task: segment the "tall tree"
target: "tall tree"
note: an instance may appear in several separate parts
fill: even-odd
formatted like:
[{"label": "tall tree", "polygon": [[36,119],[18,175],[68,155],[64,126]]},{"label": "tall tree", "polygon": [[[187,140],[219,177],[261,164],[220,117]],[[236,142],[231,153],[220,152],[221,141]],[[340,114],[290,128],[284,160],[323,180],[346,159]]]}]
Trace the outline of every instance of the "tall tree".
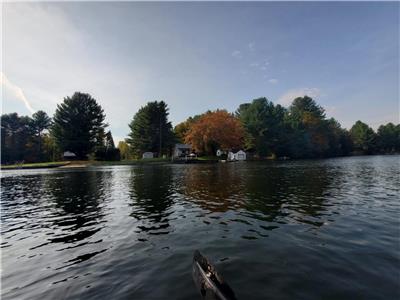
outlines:
[{"label": "tall tree", "polygon": [[117,146],[120,152],[121,158],[122,160],[126,160],[131,158],[130,148],[127,142],[125,141],[119,141],[118,146]]},{"label": "tall tree", "polygon": [[51,133],[54,137],[59,148],[63,151],[70,151],[76,154],[78,158],[85,159],[89,153],[93,151],[95,146],[99,144],[103,137],[100,135],[104,134],[104,130],[108,125],[104,123],[105,117],[104,111],[94,98],[93,98],[88,94],[77,92],[70,97],[65,97],[63,103],[58,105],[53,119],[53,125],[51,129]]},{"label": "tall tree", "polygon": [[378,128],[377,133],[377,146],[379,147],[379,151],[385,153],[397,152],[400,151],[400,124],[396,125],[392,123],[387,123],[386,125],[382,125]]},{"label": "tall tree", "polygon": [[128,143],[137,157],[143,153],[148,151],[158,153],[160,156],[168,152],[171,148],[174,142],[174,136],[172,130],[172,126],[168,119],[169,114],[167,104],[163,101],[153,101],[155,102],[150,102],[146,105],[140,108],[129,125],[131,131],[127,140]]},{"label": "tall tree", "polygon": [[326,133],[328,127],[326,122],[324,109],[311,98],[307,96],[299,97],[294,100],[288,110],[286,121],[290,126],[292,131],[292,157],[321,157],[325,155],[329,147],[329,142]]},{"label": "tall tree", "polygon": [[242,125],[236,117],[224,110],[219,110],[212,112],[208,112],[200,117],[197,121],[190,126],[190,128],[185,137],[185,142],[192,145],[195,150],[201,153],[216,155],[215,154],[218,149],[228,150],[232,148],[238,148],[243,146],[243,140],[244,130]]},{"label": "tall tree", "polygon": [[106,149],[114,149],[115,147],[114,141],[112,135],[111,131],[108,131],[105,136],[105,145]]},{"label": "tall tree", "polygon": [[245,143],[247,149],[255,149],[260,156],[265,156],[272,153],[276,155],[279,150],[283,139],[284,127],[284,121],[285,109],[280,105],[276,105],[276,106],[265,98],[258,98],[249,103],[241,104],[236,112],[236,113],[246,130]]},{"label": "tall tree", "polygon": [[51,124],[51,118],[49,117],[48,116],[46,112],[39,110],[32,115],[32,124],[33,130],[38,139],[38,157],[40,162],[42,159],[42,146],[41,148],[42,142],[42,135],[43,131],[49,128]]},{"label": "tall tree", "polygon": [[31,162],[35,160],[33,145],[32,119],[27,116],[20,116],[16,113],[11,113],[9,114],[5,114],[1,116],[1,159],[2,163],[12,163],[20,161],[27,161]]},{"label": "tall tree", "polygon": [[350,130],[350,133],[354,147],[354,150],[366,154],[372,154],[375,149],[376,137],[376,135],[373,129],[366,124],[358,120],[352,127]]}]

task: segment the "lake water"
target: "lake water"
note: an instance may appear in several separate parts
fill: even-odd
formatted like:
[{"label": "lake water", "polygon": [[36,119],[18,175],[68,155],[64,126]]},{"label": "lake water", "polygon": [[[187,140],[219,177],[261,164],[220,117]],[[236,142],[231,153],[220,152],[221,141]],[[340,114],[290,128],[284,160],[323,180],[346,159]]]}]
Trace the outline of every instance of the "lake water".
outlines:
[{"label": "lake water", "polygon": [[201,299],[191,277],[192,254],[197,248],[214,263],[240,299],[400,299],[400,156],[372,156],[330,159],[281,162],[245,162],[204,165],[159,165],[96,167],[78,170],[30,170],[4,171],[1,180],[1,201],[2,299]]}]

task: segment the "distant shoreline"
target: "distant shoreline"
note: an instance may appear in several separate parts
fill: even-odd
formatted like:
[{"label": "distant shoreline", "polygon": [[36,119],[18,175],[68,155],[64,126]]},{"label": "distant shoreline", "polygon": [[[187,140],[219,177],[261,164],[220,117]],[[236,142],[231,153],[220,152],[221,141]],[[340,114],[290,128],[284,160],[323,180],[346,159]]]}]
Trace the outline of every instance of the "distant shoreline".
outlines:
[{"label": "distant shoreline", "polygon": [[[67,169],[84,168],[100,166],[113,166],[136,165],[146,165],[169,164],[185,164],[184,162],[180,162],[176,161],[174,162],[169,159],[161,159],[155,158],[153,159],[130,160],[118,161],[69,161],[55,162],[33,163],[22,164],[6,165],[1,165],[0,170],[5,171],[9,170],[13,170],[40,169],[48,169],[52,168],[63,169]],[[300,159],[293,159],[283,160],[275,159],[266,158],[262,159],[255,159],[247,160],[247,162],[274,161],[295,161]],[[389,153],[385,154],[360,155],[340,156],[342,157],[372,156],[381,156],[400,155],[400,153]],[[196,164],[213,164],[218,162],[218,160],[212,159],[207,160],[200,160],[196,161]],[[322,159],[339,158],[337,157],[327,157],[325,158],[311,158],[306,160],[317,160]]]}]

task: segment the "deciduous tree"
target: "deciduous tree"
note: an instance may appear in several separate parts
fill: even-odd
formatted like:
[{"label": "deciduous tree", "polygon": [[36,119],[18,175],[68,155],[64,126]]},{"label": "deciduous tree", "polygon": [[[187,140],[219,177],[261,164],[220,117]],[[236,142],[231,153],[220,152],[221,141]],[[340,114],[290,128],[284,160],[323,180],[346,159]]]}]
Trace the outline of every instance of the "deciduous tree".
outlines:
[{"label": "deciduous tree", "polygon": [[222,149],[227,150],[233,148],[239,148],[243,146],[244,129],[238,118],[224,110],[216,110],[218,111],[209,112],[203,115],[195,122],[191,126],[185,137],[185,142],[192,145],[193,148],[198,152],[215,155],[217,149]]}]

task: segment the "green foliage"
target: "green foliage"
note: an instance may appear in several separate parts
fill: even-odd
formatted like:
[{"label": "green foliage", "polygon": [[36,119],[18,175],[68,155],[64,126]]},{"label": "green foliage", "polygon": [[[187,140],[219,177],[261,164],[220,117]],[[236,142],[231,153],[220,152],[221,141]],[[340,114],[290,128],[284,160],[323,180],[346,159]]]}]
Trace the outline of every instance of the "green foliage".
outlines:
[{"label": "green foliage", "polygon": [[279,105],[276,106],[265,98],[259,98],[252,101],[252,103],[246,103],[241,105],[236,112],[236,114],[242,123],[246,131],[245,138],[245,149],[253,149],[261,156],[265,156],[280,151],[280,145],[283,141],[283,133],[285,132],[284,121],[285,109]]},{"label": "green foliage", "polygon": [[118,148],[120,152],[121,159],[124,160],[132,159],[133,157],[131,150],[127,142],[125,141],[120,141],[118,144]]},{"label": "green foliage", "polygon": [[35,142],[33,138],[34,133],[32,129],[32,119],[27,116],[20,116],[16,113],[12,113],[8,114],[1,115],[1,160],[2,164],[7,163],[11,163],[23,161],[28,161],[30,162],[34,160],[34,144]]},{"label": "green foliage", "polygon": [[378,128],[377,133],[377,145],[381,152],[385,153],[398,152],[400,151],[400,124],[396,125],[392,123],[387,123],[386,125],[382,125]]},{"label": "green foliage", "polygon": [[376,147],[376,135],[372,128],[371,128],[366,124],[360,121],[357,121],[352,127],[350,130],[350,134],[353,142],[354,150],[361,153],[366,154],[372,154]]},{"label": "green foliage", "polygon": [[[298,158],[321,157],[340,155],[341,149],[340,151],[341,146],[336,144],[342,134],[342,130],[339,123],[335,119],[326,120],[325,116],[324,109],[320,106],[311,98],[307,96],[299,97],[294,100],[289,108],[285,117],[285,121],[289,128],[290,134],[290,143],[288,152],[290,157]],[[330,147],[334,145],[334,149]]]},{"label": "green foliage", "polygon": [[34,132],[37,136],[38,148],[38,155],[39,161],[42,161],[42,135],[43,131],[49,128],[51,124],[51,118],[49,117],[48,116],[46,112],[39,110],[32,115],[32,128]]},{"label": "green foliage", "polygon": [[147,151],[157,153],[161,156],[163,154],[169,154],[174,143],[175,139],[172,130],[172,126],[168,119],[168,108],[165,102],[161,101],[148,102],[143,108],[142,106],[133,118],[132,122],[129,125],[131,131],[127,140],[127,141],[136,157],[140,157],[142,153],[147,152]]},{"label": "green foliage", "polygon": [[120,150],[117,148],[115,146],[111,132],[112,131],[109,131],[105,134],[101,134],[102,139],[98,141],[98,143],[95,147],[93,158],[96,160],[105,161],[119,161],[121,158],[120,154]]},{"label": "green foliage", "polygon": [[49,128],[51,124],[51,118],[49,117],[48,116],[46,112],[39,110],[32,115],[32,126],[35,133],[36,134],[41,137],[41,133],[45,130]]},{"label": "green foliage", "polygon": [[[76,92],[72,97],[68,97],[58,106],[52,122],[51,118],[43,111],[36,112],[31,116],[19,116],[15,113],[1,115],[1,163],[5,164],[26,162],[53,161],[61,160],[63,151],[73,151],[80,159],[86,158],[89,153],[95,160],[129,160],[136,157],[140,157],[143,152],[149,151],[160,154],[169,154],[174,143],[178,141],[183,142],[197,126],[197,135],[202,139],[211,139],[210,132],[204,129],[214,127],[213,135],[232,141],[230,135],[233,131],[216,118],[212,119],[203,118],[212,115],[211,111],[191,117],[173,128],[168,120],[168,106],[163,102],[150,102],[138,111],[129,125],[131,131],[127,140],[120,142],[116,148],[110,131],[106,132],[105,115],[101,107],[90,95]],[[289,109],[272,103],[265,98],[258,98],[249,103],[241,104],[235,113],[237,122],[242,128],[240,144],[244,135],[243,148],[261,157],[278,157],[287,156],[295,158],[332,157],[352,154],[400,153],[400,125],[391,123],[379,126],[377,133],[365,123],[358,121],[353,125],[350,131],[342,128],[336,119],[326,119],[324,109],[308,96],[295,98]],[[213,154],[220,145],[215,144],[213,150],[209,152]],[[46,130],[50,128],[50,135]]]},{"label": "green foliage", "polygon": [[53,125],[51,129],[51,133],[54,137],[58,147],[63,151],[70,151],[76,154],[78,158],[83,159],[87,158],[87,155],[93,151],[95,147],[102,144],[104,136],[104,129],[108,125],[104,123],[105,117],[104,111],[94,98],[93,98],[88,94],[77,92],[71,97],[66,97],[62,103],[58,105],[53,120]]},{"label": "green foliage", "polygon": [[350,153],[352,144],[349,134],[346,130],[342,129],[339,123],[334,119],[326,119],[324,109],[320,106],[309,96],[295,98],[288,110],[279,105],[275,105],[264,98],[255,99],[252,103],[247,103],[240,105],[236,113],[242,122],[246,130],[245,148],[253,151],[260,156],[267,156],[277,157],[288,156],[294,158],[326,157],[342,155],[346,155]]}]

